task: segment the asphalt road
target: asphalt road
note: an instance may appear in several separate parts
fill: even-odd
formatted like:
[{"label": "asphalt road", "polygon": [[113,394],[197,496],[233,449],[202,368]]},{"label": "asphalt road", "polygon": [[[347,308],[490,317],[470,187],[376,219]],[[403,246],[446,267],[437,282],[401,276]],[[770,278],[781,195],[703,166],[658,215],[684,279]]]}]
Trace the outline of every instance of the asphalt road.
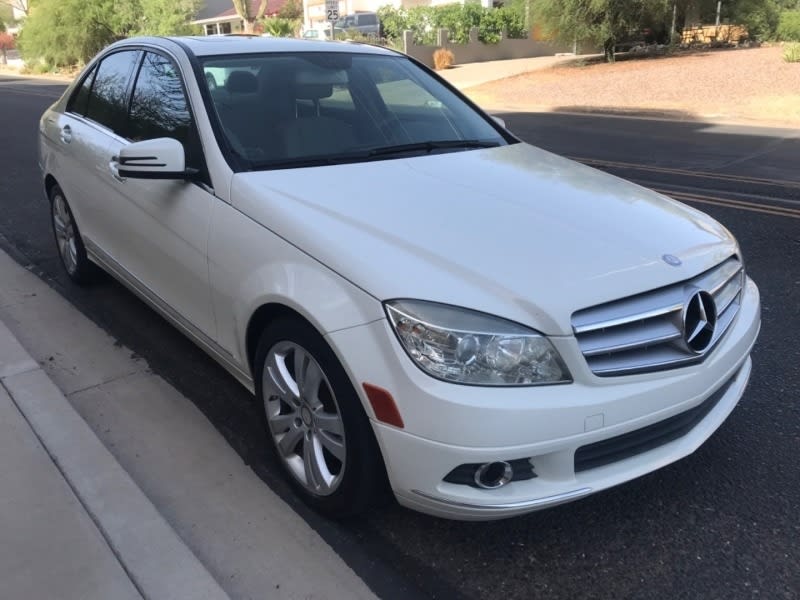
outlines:
[{"label": "asphalt road", "polygon": [[800,314],[800,140],[797,131],[585,116],[517,113],[504,116],[510,129],[526,140],[669,193],[715,216],[739,237],[748,271],[762,289],[763,329],[754,354],[754,373],[746,397],[719,431],[692,456],[648,476],[572,504],[498,523],[463,523],[440,520],[388,505],[357,521],[331,524],[293,500],[272,461],[264,458],[265,443],[256,426],[254,405],[247,393],[190,342],[111,279],[85,291],[69,284],[59,267],[36,163],[37,118],[63,88],[53,83],[0,77],[0,245],[126,346],[137,353],[198,406],[260,477],[306,518],[382,598],[494,598],[799,598],[800,592],[800,346],[797,341]]}]

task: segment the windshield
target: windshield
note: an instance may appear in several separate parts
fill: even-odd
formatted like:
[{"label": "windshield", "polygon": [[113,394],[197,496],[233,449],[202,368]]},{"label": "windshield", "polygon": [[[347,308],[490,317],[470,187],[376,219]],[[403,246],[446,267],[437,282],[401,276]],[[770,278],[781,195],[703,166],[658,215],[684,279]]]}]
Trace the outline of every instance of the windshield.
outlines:
[{"label": "windshield", "polygon": [[252,170],[385,159],[424,153],[450,152],[508,144],[496,127],[433,77],[403,57],[342,53],[294,53],[202,58],[205,77],[213,75],[218,85],[209,91],[213,106],[210,111],[218,117],[227,147]]}]

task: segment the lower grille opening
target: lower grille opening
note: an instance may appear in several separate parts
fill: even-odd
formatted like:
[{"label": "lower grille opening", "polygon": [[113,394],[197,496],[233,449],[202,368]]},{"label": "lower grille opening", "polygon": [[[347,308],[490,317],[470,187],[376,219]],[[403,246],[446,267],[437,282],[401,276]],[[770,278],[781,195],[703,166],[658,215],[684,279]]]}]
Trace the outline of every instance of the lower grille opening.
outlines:
[{"label": "lower grille opening", "polygon": [[735,379],[736,374],[699,405],[682,413],[640,429],[578,448],[575,454],[574,465],[575,472],[586,471],[619,461],[651,450],[675,440],[685,435],[707,416],[725,394]]}]

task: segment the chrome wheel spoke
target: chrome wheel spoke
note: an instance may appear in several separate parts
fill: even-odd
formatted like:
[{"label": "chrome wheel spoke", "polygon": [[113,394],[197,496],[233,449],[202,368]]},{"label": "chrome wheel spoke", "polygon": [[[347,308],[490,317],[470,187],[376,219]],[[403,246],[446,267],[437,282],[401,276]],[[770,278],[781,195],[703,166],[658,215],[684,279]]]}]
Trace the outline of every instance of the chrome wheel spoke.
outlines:
[{"label": "chrome wheel spoke", "polygon": [[285,361],[285,354],[281,355],[276,352],[270,352],[265,370],[264,382],[265,394],[272,395],[276,395],[289,405],[295,407],[299,407],[299,396],[296,382],[292,378],[288,371]]},{"label": "chrome wheel spoke", "polygon": [[302,388],[303,398],[312,409],[316,409],[322,405],[319,396],[321,386],[324,376],[318,364],[313,360],[309,360],[305,371],[303,375],[303,381]]},{"label": "chrome wheel spoke", "polygon": [[270,415],[268,418],[268,423],[273,434],[277,435],[285,433],[290,430],[297,416],[295,412],[287,414],[282,414]]},{"label": "chrome wheel spoke", "polygon": [[302,429],[296,428],[291,428],[281,438],[278,442],[278,446],[283,457],[288,457],[293,454],[298,443],[303,436],[303,432]]},{"label": "chrome wheel spoke", "polygon": [[338,414],[334,414],[320,411],[314,414],[314,420],[318,430],[341,437],[344,433],[343,424]]},{"label": "chrome wheel spoke", "polygon": [[346,455],[343,441],[339,438],[332,436],[324,431],[319,431],[316,437],[319,441],[321,445],[340,461],[344,463]]},{"label": "chrome wheel spoke", "polygon": [[330,483],[333,479],[329,472],[320,448],[316,439],[314,435],[310,439],[306,438],[304,441],[304,450],[303,455],[305,475],[307,483],[317,491],[322,492],[326,492],[330,487]]}]

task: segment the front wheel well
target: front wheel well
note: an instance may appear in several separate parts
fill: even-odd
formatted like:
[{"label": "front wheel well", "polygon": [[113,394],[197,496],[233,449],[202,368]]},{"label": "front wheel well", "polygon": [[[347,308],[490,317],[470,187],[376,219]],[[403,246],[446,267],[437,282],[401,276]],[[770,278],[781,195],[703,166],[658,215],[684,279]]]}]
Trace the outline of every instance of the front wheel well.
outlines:
[{"label": "front wheel well", "polygon": [[314,327],[303,315],[291,308],[285,305],[277,303],[269,303],[261,306],[254,312],[249,321],[246,332],[245,340],[248,365],[252,374],[255,374],[255,356],[262,333],[269,323],[281,317],[289,317],[299,319]]},{"label": "front wheel well", "polygon": [[58,183],[54,176],[49,173],[45,178],[44,182],[45,188],[46,193],[48,198],[50,197],[50,193],[53,187],[58,184]]}]

